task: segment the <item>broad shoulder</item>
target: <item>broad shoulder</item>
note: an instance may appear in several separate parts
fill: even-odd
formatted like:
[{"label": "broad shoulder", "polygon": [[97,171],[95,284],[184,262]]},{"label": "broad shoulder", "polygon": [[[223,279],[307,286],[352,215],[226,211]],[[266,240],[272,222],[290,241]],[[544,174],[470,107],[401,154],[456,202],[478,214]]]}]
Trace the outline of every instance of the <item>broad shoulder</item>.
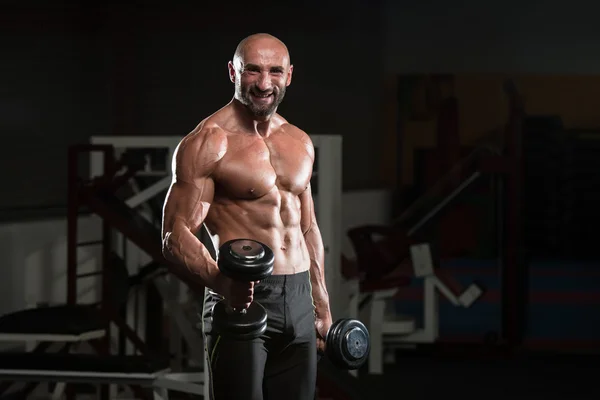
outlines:
[{"label": "broad shoulder", "polygon": [[314,159],[314,146],[312,141],[309,135],[303,130],[295,125],[288,122],[284,120],[280,128],[280,132],[302,143],[306,149],[310,156],[310,157]]},{"label": "broad shoulder", "polygon": [[175,151],[174,160],[176,169],[180,170],[182,166],[186,166],[186,169],[190,167],[211,169],[222,159],[227,150],[227,134],[217,125],[207,120],[200,123],[197,127],[181,139]]},{"label": "broad shoulder", "polygon": [[217,154],[219,154],[226,150],[227,142],[227,133],[217,124],[209,120],[206,120],[201,122],[198,126],[182,139],[180,146],[181,145],[193,150]]}]

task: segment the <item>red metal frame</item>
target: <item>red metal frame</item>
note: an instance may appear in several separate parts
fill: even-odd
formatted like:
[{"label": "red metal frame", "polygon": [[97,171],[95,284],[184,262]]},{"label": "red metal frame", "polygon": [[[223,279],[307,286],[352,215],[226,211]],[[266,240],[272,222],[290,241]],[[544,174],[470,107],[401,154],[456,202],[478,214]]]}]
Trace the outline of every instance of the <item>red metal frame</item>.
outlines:
[{"label": "red metal frame", "polygon": [[[67,249],[67,303],[73,305],[77,303],[77,284],[78,278],[88,276],[89,274],[77,275],[77,247],[86,244],[77,242],[78,222],[80,207],[86,204],[86,191],[94,190],[92,186],[100,184],[109,190],[113,187],[109,178],[114,175],[116,166],[121,165],[114,159],[114,148],[110,145],[79,145],[69,148],[68,159],[69,174],[68,189],[69,193]],[[129,327],[107,300],[111,298],[111,269],[109,263],[112,247],[112,227],[107,219],[102,219],[102,268],[101,272],[102,276],[101,291],[102,295],[101,308],[105,314],[107,321],[112,321],[136,347],[140,351],[144,354],[148,353],[147,347],[134,330]],[[78,175],[78,163],[80,153],[102,152],[104,157],[103,177],[93,177],[97,182],[90,185],[83,184],[89,179],[81,180]],[[110,324],[107,324],[107,340],[110,336]]]},{"label": "red metal frame", "polygon": [[[104,173],[108,172],[114,165],[114,148],[109,145],[88,145],[71,146],[68,151],[68,193],[67,226],[67,304],[74,306],[77,302],[77,283],[78,279],[77,270],[78,263],[77,256],[77,249],[80,244],[78,240],[78,224],[80,209],[82,205],[81,190],[83,180],[79,176],[79,157],[81,153],[102,152],[104,159]],[[103,246],[102,259],[102,301],[101,308],[104,309],[104,304],[109,283],[106,272],[110,270],[106,265],[110,248],[110,230],[107,224],[103,221],[103,229],[102,242]],[[105,326],[105,334],[102,339],[90,342],[101,354],[108,354],[110,350],[110,324],[108,321]],[[108,389],[103,384],[101,396],[102,400],[108,398]],[[69,385],[67,391],[67,399],[73,399],[74,395]]]},{"label": "red metal frame", "polygon": [[[115,163],[113,146],[107,145],[93,145],[78,145],[70,147],[68,151],[68,200],[67,223],[67,304],[72,305],[76,304],[77,300],[77,248],[79,245],[78,238],[78,222],[80,210],[83,204],[80,192],[82,179],[79,177],[78,170],[79,157],[81,153],[102,152],[104,157],[104,172],[110,171]],[[110,240],[109,229],[104,222],[103,227],[103,235],[102,239],[105,244]],[[103,296],[108,282],[102,281],[102,292]],[[108,259],[107,254],[103,249],[103,264]],[[110,249],[110,246],[103,246],[104,249]],[[107,270],[103,268],[104,272]]]},{"label": "red metal frame", "polygon": [[[67,303],[73,305],[77,303],[77,282],[79,277],[86,276],[77,274],[77,248],[86,243],[79,243],[77,239],[80,208],[86,204],[85,191],[94,189],[87,187],[90,179],[80,179],[78,172],[79,157],[81,153],[101,152],[103,156],[103,177],[95,177],[97,183],[110,189],[110,183],[119,165],[115,160],[113,145],[89,145],[70,146],[68,153],[68,214],[67,219],[68,223],[67,244]],[[134,330],[129,327],[119,314],[119,310],[115,310],[108,301],[111,297],[110,292],[111,284],[111,269],[109,263],[112,247],[112,232],[110,222],[103,218],[102,223],[102,268],[101,298],[100,308],[106,321],[104,338],[90,342],[98,353],[106,355],[110,354],[111,322],[115,324],[118,328],[134,345],[143,354],[149,354],[147,347]],[[141,399],[146,397],[139,387],[133,385],[132,389]],[[100,398],[108,398],[107,386],[102,385]]]}]

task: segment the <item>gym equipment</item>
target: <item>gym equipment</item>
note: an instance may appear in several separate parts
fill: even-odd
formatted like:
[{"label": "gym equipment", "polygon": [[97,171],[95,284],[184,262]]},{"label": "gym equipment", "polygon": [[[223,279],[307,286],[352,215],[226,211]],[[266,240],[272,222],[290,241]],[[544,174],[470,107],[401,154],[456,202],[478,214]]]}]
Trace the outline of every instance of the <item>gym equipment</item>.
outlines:
[{"label": "gym equipment", "polygon": [[410,246],[411,261],[412,277],[423,279],[423,308],[422,327],[417,327],[416,317],[409,315],[402,315],[394,313],[390,315],[386,312],[386,303],[406,290],[405,283],[391,287],[388,280],[374,282],[368,289],[361,287],[356,301],[361,304],[361,314],[370,330],[370,347],[368,357],[369,374],[382,374],[384,360],[394,359],[396,348],[404,347],[408,344],[427,343],[433,343],[438,339],[439,331],[439,295],[443,296],[454,306],[467,308],[472,306],[483,294],[484,289],[475,283],[471,283],[468,287],[464,288],[449,277],[444,276],[441,271],[434,269],[430,247],[427,243]]},{"label": "gym equipment", "polygon": [[333,364],[343,369],[354,370],[360,368],[367,360],[370,348],[370,339],[368,330],[363,323],[355,319],[345,318],[336,321],[332,324],[326,335],[326,354]]},{"label": "gym equipment", "polygon": [[[480,176],[489,175],[493,179],[497,220],[499,224],[502,294],[502,340],[510,347],[518,344],[523,335],[525,325],[523,315],[527,298],[526,271],[523,262],[521,222],[522,194],[522,172],[523,153],[521,139],[525,113],[522,99],[513,82],[507,81],[504,86],[508,99],[508,120],[503,130],[501,152],[492,147],[481,149],[461,162],[394,221],[394,226],[374,226],[358,227],[347,232],[354,247],[357,261],[356,276],[363,277],[373,265],[379,276],[372,285],[362,281],[356,288],[352,302],[360,307],[361,312],[368,312],[369,316],[360,318],[368,324],[372,340],[369,361],[369,373],[382,373],[383,357],[394,356],[393,349],[399,345],[436,342],[438,338],[437,298],[440,293],[455,306],[468,307],[481,296],[483,289],[474,283],[463,290],[450,290],[449,286],[433,268],[429,246],[425,241],[410,236],[452,201],[459,194],[478,180]],[[399,292],[399,287],[390,288],[387,272],[403,277],[410,263],[403,245],[408,242],[414,271],[413,276],[423,278],[424,303],[423,328],[417,330],[412,316],[387,315],[385,303]],[[373,259],[384,261],[380,266],[372,264]],[[393,243],[403,242],[398,249],[394,249]],[[387,238],[392,238],[389,244],[381,245]],[[436,203],[432,202],[431,192],[435,194]],[[377,236],[385,236],[384,240],[376,240]],[[438,197],[444,197],[443,202],[437,202]],[[369,292],[365,290],[365,286],[372,286]]]},{"label": "gym equipment", "polygon": [[[164,162],[150,162],[151,166],[139,171],[136,176],[154,178],[157,182],[134,190],[134,194],[124,200],[118,198],[108,191],[88,190],[76,190],[77,194],[86,206],[103,221],[107,221],[112,228],[128,239],[128,253],[134,258],[138,255],[143,257],[148,256],[165,266],[169,265],[170,278],[168,282],[169,296],[177,298],[183,296],[187,288],[174,280],[172,274],[184,281],[188,271],[169,264],[162,255],[160,247],[160,224],[154,224],[144,211],[146,202],[154,197],[162,195],[168,188],[171,182],[170,170],[154,169],[154,165],[170,165],[175,150],[181,138],[177,136],[148,137],[138,136],[95,136],[90,139],[90,145],[81,145],[71,148],[71,154],[84,151],[90,153],[90,177],[104,176],[110,167],[112,155],[118,156],[128,149],[166,149]],[[349,305],[347,297],[349,291],[345,278],[341,275],[340,258],[342,237],[339,227],[341,215],[341,167],[342,137],[335,135],[310,135],[316,151],[315,168],[312,181],[316,212],[324,244],[328,250],[325,255],[327,286],[330,298],[330,307],[333,315],[346,316]],[[347,382],[343,383],[344,387],[336,380],[322,376],[323,360],[319,369],[319,387],[329,386],[328,392],[344,392],[346,399],[349,393],[355,396],[356,391],[351,389],[346,390]],[[182,346],[179,328],[173,326],[170,342],[172,353],[176,355],[172,363],[178,366],[182,357],[182,349],[189,348],[193,344],[186,340],[188,346]],[[78,266],[75,254],[76,241],[69,239],[68,253],[73,255],[69,264],[72,272],[69,276],[74,277]],[[69,231],[76,231],[77,214],[73,212],[69,216],[70,226]],[[74,285],[69,284],[69,290],[74,300],[76,291]],[[205,398],[208,398],[208,385],[204,385]],[[218,247],[218,240],[214,238],[214,246]],[[74,167],[70,169],[72,174],[77,166],[73,162]],[[143,326],[145,317],[139,317]],[[166,276],[162,279],[167,285]],[[215,250],[213,257],[217,259]],[[191,285],[196,292],[197,287]],[[76,281],[70,278],[69,282]]]},{"label": "gym equipment", "polygon": [[[12,316],[2,321],[6,331],[0,340],[41,342],[32,353],[1,354],[0,359],[0,377],[4,380],[19,382],[58,382],[53,398],[59,398],[67,386],[76,382],[105,385],[101,389],[117,390],[116,383],[127,385],[135,394],[127,397],[144,398],[144,394],[137,391],[139,385],[154,388],[154,399],[167,399],[169,390],[208,396],[208,385],[204,385],[203,373],[169,372],[185,366],[180,358],[184,347],[189,354],[192,347],[203,347],[198,335],[198,326],[190,324],[188,331],[196,336],[190,341],[178,322],[170,334],[171,350],[175,356],[168,364],[148,352],[143,340],[127,323],[135,323],[136,330],[150,322],[147,313],[126,316],[129,321],[118,319],[119,313],[112,313],[117,297],[112,289],[115,271],[105,272],[111,249],[126,247],[127,266],[138,268],[137,263],[154,262],[151,275],[161,274],[152,278],[172,318],[179,321],[185,319],[175,314],[173,308],[180,306],[188,271],[165,260],[161,251],[160,224],[153,220],[147,201],[167,191],[171,180],[170,171],[156,169],[154,163],[142,167],[139,158],[126,155],[127,149],[166,149],[164,165],[169,165],[180,137],[93,137],[90,144],[72,146],[69,150],[69,194],[67,248],[67,305],[63,307],[49,307]],[[341,177],[341,137],[330,135],[311,136],[317,151],[316,160],[320,170],[313,173],[315,207],[325,245],[329,250],[325,256],[328,268],[326,277],[333,314],[343,314],[347,304],[339,264],[341,237],[338,225],[340,215]],[[326,361],[319,364],[318,387],[345,398],[359,398],[355,380],[351,376],[333,368]],[[93,279],[97,283],[100,312],[119,329],[109,329],[107,323],[88,322],[93,306],[79,312],[63,312],[75,307],[79,310],[81,279]],[[100,218],[101,225],[98,239],[79,239],[82,206]],[[97,353],[84,358],[79,354],[43,354],[54,342],[72,350],[81,345],[92,345]],[[109,346],[111,337],[116,338],[125,336],[133,346],[132,350],[143,357],[114,355]],[[96,273],[83,272],[79,252],[84,250],[94,254],[103,268]],[[82,180],[78,175],[79,155],[90,155],[90,178]],[[134,175],[156,181],[141,189],[129,178]],[[16,327],[15,323],[24,328],[35,320],[34,332]],[[138,275],[128,283],[135,286],[145,279]],[[196,293],[202,290],[195,282],[187,282]],[[146,299],[139,293],[140,305],[144,307]],[[187,347],[181,345],[181,333],[185,338]],[[67,334],[57,326],[70,327]],[[121,187],[119,197],[114,191]],[[186,365],[196,370],[196,365]]]},{"label": "gym equipment", "polygon": [[226,242],[219,249],[218,265],[221,272],[228,277],[234,280],[243,281],[259,281],[271,275],[273,270],[274,260],[274,255],[272,250],[264,244],[250,239],[237,239]]},{"label": "gym equipment", "polygon": [[[388,313],[392,307],[386,307],[389,300],[392,300],[407,290],[408,283],[401,280],[385,279],[360,286],[353,297],[353,301],[360,304],[361,317],[366,323],[369,329],[370,341],[370,347],[368,357],[368,369],[370,374],[382,374],[384,361],[389,362],[395,357],[395,349],[421,343],[434,343],[439,337],[439,297],[443,296],[454,306],[467,308],[471,306],[482,296],[484,289],[475,283],[471,283],[468,287],[464,288],[450,277],[444,276],[441,271],[434,269],[430,246],[426,243],[410,246],[411,262],[406,267],[411,269],[411,279],[420,278],[423,282],[423,309],[422,326],[417,327],[417,318],[411,315],[403,315],[396,313]],[[409,276],[402,274],[402,278]]]},{"label": "gym equipment", "polygon": [[[47,354],[4,352],[0,356],[0,377],[4,381],[36,383],[41,382],[56,382],[51,398],[61,398],[67,384],[84,382],[97,385],[110,384],[118,384],[144,388],[149,388],[153,390],[155,399],[168,399],[167,390],[199,395],[203,395],[203,385],[198,383],[203,381],[203,373],[181,374],[169,372],[168,362],[142,356],[102,356],[91,354],[78,354],[48,353]],[[25,398],[34,388],[27,387],[17,391],[19,398]],[[137,392],[135,397],[145,398],[143,392]],[[12,392],[7,398],[16,393]]]},{"label": "gym equipment", "polygon": [[[274,264],[274,255],[272,250],[264,244],[250,239],[234,239],[223,244],[219,250],[218,265],[220,272],[233,280],[246,282],[259,281],[271,275]],[[215,304],[212,318],[214,331],[220,335],[240,340],[249,340],[259,337],[267,330],[267,312],[260,303],[253,301],[247,309],[234,309],[229,306],[226,298]]]},{"label": "gym equipment", "polygon": [[[100,384],[112,384],[119,383],[132,386],[132,390],[138,395],[135,385],[161,390],[165,385],[174,389],[202,394],[202,386],[178,387],[178,375],[170,373],[168,359],[153,353],[119,317],[111,314],[111,310],[123,308],[132,292],[165,271],[161,264],[151,263],[141,268],[137,275],[129,275],[125,261],[114,252],[109,252],[105,260],[104,270],[86,274],[79,274],[80,278],[105,274],[110,275],[110,291],[100,304],[62,304],[17,311],[0,317],[0,341],[10,341],[14,342],[29,341],[38,343],[32,352],[9,351],[0,353],[0,378],[4,381],[0,388],[1,395],[13,388],[15,382],[29,382],[19,392],[24,398],[37,388],[39,381],[58,382],[54,389],[54,398],[58,398],[65,389],[66,384],[81,382]],[[92,341],[105,339],[107,322],[113,322],[126,337],[132,341],[142,355],[127,356],[119,355],[105,355],[103,349]],[[70,353],[88,343],[99,354],[80,354]]]},{"label": "gym equipment", "polygon": [[391,226],[385,226],[367,225],[355,227],[348,230],[347,234],[353,246],[360,271],[367,280],[378,280],[392,272],[397,266],[410,257],[410,246],[420,242],[416,235],[453,203],[465,191],[476,184],[484,174],[479,168],[479,164],[482,159],[497,154],[500,150],[489,145],[476,148],[455,166],[435,185],[420,197],[397,218]]}]

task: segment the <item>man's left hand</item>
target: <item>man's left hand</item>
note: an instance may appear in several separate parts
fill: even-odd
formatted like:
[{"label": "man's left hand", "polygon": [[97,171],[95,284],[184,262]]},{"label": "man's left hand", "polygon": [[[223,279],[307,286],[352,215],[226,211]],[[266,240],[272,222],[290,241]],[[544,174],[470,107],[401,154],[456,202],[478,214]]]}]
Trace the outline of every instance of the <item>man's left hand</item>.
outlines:
[{"label": "man's left hand", "polygon": [[317,315],[315,319],[315,326],[317,338],[317,350],[319,354],[324,355],[325,353],[326,343],[325,341],[327,333],[332,324],[332,320],[330,316],[321,317]]}]

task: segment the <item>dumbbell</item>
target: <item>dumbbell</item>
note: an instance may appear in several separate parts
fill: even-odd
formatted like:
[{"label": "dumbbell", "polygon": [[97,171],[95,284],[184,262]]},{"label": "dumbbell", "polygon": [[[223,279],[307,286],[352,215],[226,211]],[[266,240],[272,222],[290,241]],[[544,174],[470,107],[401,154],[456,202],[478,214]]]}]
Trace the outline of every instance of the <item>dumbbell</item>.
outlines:
[{"label": "dumbbell", "polygon": [[355,319],[346,318],[335,321],[331,326],[326,335],[325,342],[326,342],[325,351],[328,358],[333,364],[342,369],[353,370],[360,368],[367,360],[370,349],[370,336],[368,331],[363,323]]},{"label": "dumbbell", "polygon": [[[274,255],[272,250],[264,244],[250,239],[235,239],[224,243],[219,249],[218,266],[221,273],[233,280],[245,282],[259,281],[271,275],[273,270],[274,262]],[[233,309],[225,299],[216,303],[213,309],[212,322],[213,328],[216,333],[222,336],[238,340],[251,340],[261,336],[267,329],[267,313],[264,307],[254,300],[247,309]]]}]

